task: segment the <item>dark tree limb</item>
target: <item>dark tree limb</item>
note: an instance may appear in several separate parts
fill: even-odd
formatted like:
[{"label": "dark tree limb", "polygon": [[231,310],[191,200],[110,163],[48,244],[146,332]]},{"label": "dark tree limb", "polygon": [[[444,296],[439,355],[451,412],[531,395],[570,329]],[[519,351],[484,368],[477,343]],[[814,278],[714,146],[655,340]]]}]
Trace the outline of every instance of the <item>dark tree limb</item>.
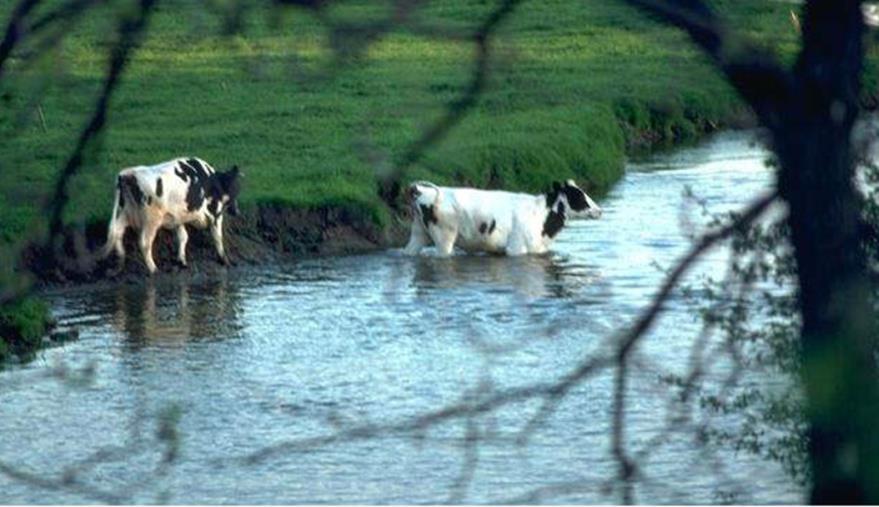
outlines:
[{"label": "dark tree limb", "polygon": [[56,256],[60,247],[59,243],[63,230],[63,213],[69,199],[68,188],[70,182],[80,169],[87,149],[104,128],[111,98],[119,83],[132,53],[137,47],[157,0],[139,0],[137,13],[132,19],[124,19],[119,26],[119,40],[111,51],[108,71],[101,92],[95,105],[92,117],[82,132],[75,147],[55,183],[54,190],[47,204],[47,211],[49,216],[48,225],[47,251],[51,256]]},{"label": "dark tree limb", "polygon": [[872,427],[879,416],[879,369],[876,364],[877,328],[873,306],[873,288],[864,250],[863,202],[852,186],[856,159],[853,153],[852,132],[858,117],[861,74],[864,56],[864,23],[860,0],[806,0],[803,10],[802,47],[792,72],[784,70],[770,58],[727,49],[730,37],[703,0],[626,0],[686,31],[694,42],[706,52],[755,111],[762,124],[769,129],[780,166],[777,174],[779,194],[789,205],[788,217],[797,268],[799,310],[801,314],[802,376],[808,401],[809,451],[813,484],[810,498],[813,503],[879,503],[879,438]]},{"label": "dark tree limb", "polygon": [[450,105],[445,114],[409,146],[388,174],[380,175],[379,188],[379,195],[391,208],[396,208],[400,190],[400,181],[404,173],[424,156],[426,149],[438,142],[477,104],[479,97],[485,88],[488,77],[491,51],[491,36],[504,20],[513,13],[522,0],[503,0],[483,21],[472,36],[477,51],[475,66],[469,83],[465,91]]},{"label": "dark tree limb", "polygon": [[787,129],[775,135],[781,168],[778,180],[791,209],[789,221],[800,286],[798,297],[802,315],[803,377],[808,400],[809,448],[813,486],[810,499],[814,503],[879,503],[879,441],[873,425],[879,416],[879,374],[875,359],[877,333],[870,274],[864,251],[863,203],[853,186],[856,158],[850,138],[858,117],[864,29],[860,0],[811,0],[805,5],[803,20],[803,47],[795,67],[798,107]]},{"label": "dark tree limb", "polygon": [[[595,355],[587,358],[565,375],[553,382],[503,390],[481,398],[447,406],[412,418],[389,424],[359,424],[327,435],[289,441],[266,447],[240,458],[244,463],[255,464],[289,453],[305,452],[335,444],[358,441],[386,436],[417,433],[447,421],[470,418],[512,404],[534,399],[553,400],[553,407],[576,386],[599,372],[621,365],[634,350],[637,343],[644,337],[660,314],[669,297],[682,278],[703,254],[718,243],[747,228],[765,212],[776,198],[775,192],[760,197],[748,206],[737,218],[727,225],[704,235],[676,265],[664,282],[660,290],[630,330],[612,342],[612,355]],[[538,417],[549,416],[541,410]]]},{"label": "dark tree limb", "polygon": [[708,55],[736,89],[751,106],[763,124],[771,128],[777,126],[786,111],[786,103],[793,91],[790,74],[770,55],[742,41],[736,40],[723,22],[703,0],[625,0],[629,3],[657,16],[664,21],[685,31],[696,45]]},{"label": "dark tree limb", "polygon": [[34,486],[44,490],[52,491],[73,492],[85,498],[88,498],[100,502],[111,504],[122,504],[126,503],[126,498],[122,496],[83,484],[74,480],[54,479],[47,478],[42,474],[27,472],[14,467],[4,462],[0,462],[0,473],[20,482]]},{"label": "dark tree limb", "polygon": [[12,12],[9,23],[7,25],[2,41],[0,41],[0,79],[2,79],[6,63],[15,47],[23,36],[24,26],[24,20],[40,2],[42,0],[21,0]]},{"label": "dark tree limb", "polygon": [[70,1],[41,16],[30,24],[28,31],[31,33],[37,33],[51,26],[81,15],[92,6],[99,3],[104,3],[108,0],[70,0]]}]

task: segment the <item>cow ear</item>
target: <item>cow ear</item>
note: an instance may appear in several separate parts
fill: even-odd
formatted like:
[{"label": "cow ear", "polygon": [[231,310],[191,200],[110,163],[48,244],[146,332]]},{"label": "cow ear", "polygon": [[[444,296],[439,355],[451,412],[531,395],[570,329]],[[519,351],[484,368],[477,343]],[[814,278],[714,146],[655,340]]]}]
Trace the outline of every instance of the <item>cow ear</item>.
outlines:
[{"label": "cow ear", "polygon": [[556,181],[553,181],[552,186],[552,190],[555,192],[557,192],[561,190],[561,186],[560,182]]}]

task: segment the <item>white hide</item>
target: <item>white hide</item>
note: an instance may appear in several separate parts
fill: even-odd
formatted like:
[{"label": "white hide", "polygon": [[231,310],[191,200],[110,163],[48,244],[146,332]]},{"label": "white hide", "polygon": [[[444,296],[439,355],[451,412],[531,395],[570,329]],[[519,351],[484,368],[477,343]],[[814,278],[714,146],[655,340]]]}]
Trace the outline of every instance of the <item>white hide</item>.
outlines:
[{"label": "white hide", "polygon": [[[576,218],[600,218],[601,208],[572,181],[562,184],[556,183],[548,194],[535,195],[502,191],[491,191],[468,188],[442,187],[426,182],[414,182],[408,190],[413,210],[413,221],[409,241],[404,250],[404,254],[417,255],[425,246],[435,245],[438,255],[452,255],[455,246],[469,252],[485,252],[510,255],[539,254],[545,253],[567,219]],[[568,196],[575,197],[573,208]]]},{"label": "white hide", "polygon": [[218,173],[206,162],[197,158],[180,158],[149,166],[140,166],[124,169],[118,174],[113,213],[108,230],[107,242],[100,257],[108,257],[114,250],[123,263],[125,256],[123,238],[125,230],[130,227],[139,231],[138,243],[148,270],[152,275],[157,268],[152,255],[152,246],[159,228],[173,229],[176,235],[178,251],[178,261],[185,266],[188,235],[185,225],[189,224],[198,228],[209,228],[220,261],[228,265],[228,258],[223,245],[223,212],[228,208],[232,214],[237,214],[236,189],[231,196],[226,190],[227,182],[237,181],[238,171],[237,167],[228,173]]}]

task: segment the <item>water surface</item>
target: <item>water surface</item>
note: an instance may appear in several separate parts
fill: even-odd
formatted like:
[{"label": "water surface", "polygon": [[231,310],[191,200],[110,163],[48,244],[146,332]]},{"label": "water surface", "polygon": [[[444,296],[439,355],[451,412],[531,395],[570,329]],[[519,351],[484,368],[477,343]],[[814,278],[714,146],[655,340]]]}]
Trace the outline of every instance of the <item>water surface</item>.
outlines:
[{"label": "water surface", "polygon": [[[469,445],[467,421],[455,420],[416,434],[399,434],[322,446],[308,452],[283,452],[253,464],[235,459],[277,443],[324,435],[359,424],[392,424],[493,390],[553,381],[593,354],[603,352],[610,336],[629,325],[653,296],[665,270],[688,249],[693,231],[708,222],[699,203],[684,196],[689,187],[712,214],[738,208],[768,188],[763,150],[754,146],[749,133],[726,133],[697,146],[631,164],[624,178],[600,204],[606,209],[602,220],[575,222],[562,232],[550,256],[521,258],[474,256],[406,258],[396,250],[359,256],[310,259],[282,266],[242,270],[210,277],[163,277],[153,282],[77,288],[47,295],[62,324],[80,328],[81,340],[46,352],[36,362],[0,373],[0,461],[51,478],[102,447],[133,445],[81,474],[77,485],[125,492],[124,501],[191,503],[414,503],[459,500],[475,503],[517,500],[587,503],[618,502],[619,491],[607,487],[616,470],[610,446],[611,372],[602,373],[575,388],[523,446],[512,440],[540,405],[535,401],[514,404],[475,419],[469,430],[478,434],[476,447]],[[685,430],[671,435],[642,462],[645,478],[636,488],[636,500],[648,503],[717,501],[723,492],[736,491],[743,502],[802,502],[803,496],[776,464],[724,449],[710,454]],[[627,442],[635,452],[663,430],[668,389],[658,380],[661,373],[683,371],[700,324],[692,305],[676,296],[641,348],[629,392]],[[96,501],[87,491],[49,490],[0,475],[0,503],[79,503]],[[160,475],[151,475],[161,455],[154,444],[156,418],[171,406],[179,410],[180,453],[172,467]],[[94,364],[95,382],[82,388],[43,375],[60,364],[73,369]],[[729,253],[720,249],[700,263],[690,281],[722,273]]]}]

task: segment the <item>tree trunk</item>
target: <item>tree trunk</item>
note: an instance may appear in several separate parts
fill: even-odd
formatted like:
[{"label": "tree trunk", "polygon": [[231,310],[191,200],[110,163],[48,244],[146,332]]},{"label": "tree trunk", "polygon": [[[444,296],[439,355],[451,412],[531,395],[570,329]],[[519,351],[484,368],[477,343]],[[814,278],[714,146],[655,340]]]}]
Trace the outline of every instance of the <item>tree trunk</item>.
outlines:
[{"label": "tree trunk", "polygon": [[879,432],[873,426],[879,422],[879,381],[874,354],[876,333],[870,285],[861,235],[861,199],[852,186],[856,160],[852,151],[851,132],[858,117],[862,58],[863,23],[859,0],[811,0],[804,9],[803,48],[795,69],[793,94],[772,133],[780,165],[779,192],[789,205],[789,221],[799,277],[799,304],[802,315],[803,380],[808,401],[809,447],[813,485],[811,503],[879,503]]}]

